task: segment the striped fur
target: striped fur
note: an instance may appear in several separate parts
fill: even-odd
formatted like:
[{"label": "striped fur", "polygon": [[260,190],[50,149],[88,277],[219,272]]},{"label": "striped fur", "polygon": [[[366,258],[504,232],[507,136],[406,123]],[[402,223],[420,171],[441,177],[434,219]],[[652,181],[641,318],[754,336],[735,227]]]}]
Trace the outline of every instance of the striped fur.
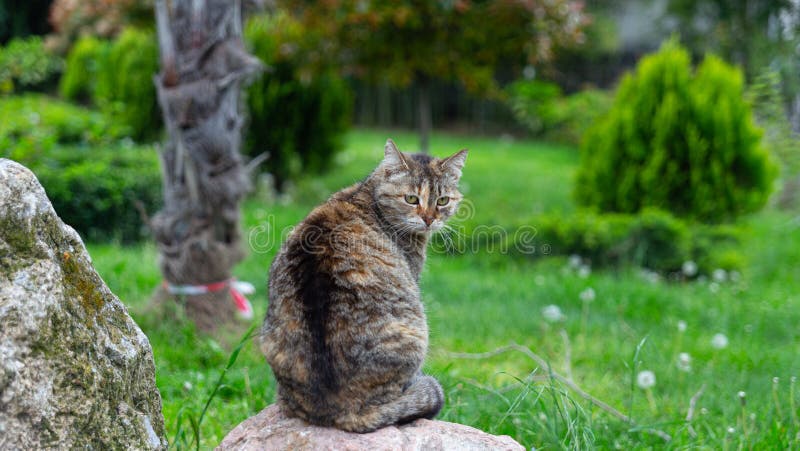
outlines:
[{"label": "striped fur", "polygon": [[[439,228],[456,210],[461,197],[457,186],[466,157],[465,150],[443,160],[424,155],[402,154],[389,139],[386,146],[384,160],[364,181],[339,192],[313,211],[293,231],[274,260],[270,270],[268,311],[262,330],[261,348],[278,382],[278,401],[286,413],[317,425],[332,426],[348,431],[367,432],[387,425],[434,417],[444,404],[443,390],[435,379],[420,372],[428,347],[428,330],[418,284],[430,233]],[[444,195],[450,200],[445,205],[436,205]]]}]

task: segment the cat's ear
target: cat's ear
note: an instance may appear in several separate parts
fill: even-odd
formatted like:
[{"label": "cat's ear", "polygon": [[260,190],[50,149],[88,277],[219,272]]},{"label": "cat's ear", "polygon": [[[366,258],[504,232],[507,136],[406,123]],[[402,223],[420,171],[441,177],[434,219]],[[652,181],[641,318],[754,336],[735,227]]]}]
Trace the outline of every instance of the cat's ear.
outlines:
[{"label": "cat's ear", "polygon": [[460,178],[462,174],[462,170],[465,164],[468,151],[467,149],[462,149],[454,154],[442,160],[439,166],[444,170],[451,173],[456,179]]},{"label": "cat's ear", "polygon": [[384,153],[384,157],[383,164],[393,167],[399,168],[407,171],[411,170],[406,160],[404,155],[399,151],[395,144],[391,139],[387,139],[385,146]]}]

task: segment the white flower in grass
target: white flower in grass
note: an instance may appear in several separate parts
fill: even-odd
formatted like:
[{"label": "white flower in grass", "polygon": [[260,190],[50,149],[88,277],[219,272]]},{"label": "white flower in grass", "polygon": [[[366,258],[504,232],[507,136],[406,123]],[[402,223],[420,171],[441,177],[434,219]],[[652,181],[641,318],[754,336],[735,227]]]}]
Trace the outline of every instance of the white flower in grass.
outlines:
[{"label": "white flower in grass", "polygon": [[649,370],[645,370],[638,373],[637,378],[637,385],[641,388],[646,390],[651,388],[655,385],[656,381],[655,374]]},{"label": "white flower in grass", "polygon": [[691,357],[687,352],[683,352],[678,355],[678,361],[677,365],[679,370],[685,372],[691,372]]},{"label": "white flower in grass", "polygon": [[682,320],[677,321],[677,325],[678,331],[682,333],[686,331],[688,326],[687,325],[686,321]]},{"label": "white flower in grass", "polygon": [[574,269],[578,269],[582,264],[582,257],[576,254],[571,254],[568,260],[568,262],[570,267]]},{"label": "white flower in grass", "polygon": [[723,269],[715,269],[712,273],[712,279],[716,282],[721,283],[727,280],[728,276],[727,272]]},{"label": "white flower in grass", "polygon": [[658,283],[661,279],[660,274],[654,271],[649,270],[645,269],[640,270],[640,275],[643,279],[652,284]]},{"label": "white flower in grass", "polygon": [[596,294],[593,288],[589,287],[584,290],[580,293],[580,299],[584,302],[591,302],[595,300],[596,296]]},{"label": "white flower in grass", "polygon": [[698,272],[698,266],[695,262],[690,260],[683,263],[682,268],[682,273],[687,277],[694,277]]},{"label": "white flower in grass", "polygon": [[542,315],[546,321],[552,323],[561,321],[565,319],[565,315],[564,315],[559,307],[551,304],[547,306],[542,309]]},{"label": "white flower in grass", "polygon": [[578,276],[583,279],[588,278],[591,273],[591,268],[587,265],[581,265],[579,269],[578,270]]},{"label": "white flower in grass", "polygon": [[711,342],[712,347],[719,350],[723,349],[727,347],[729,343],[727,336],[721,333],[713,335]]}]

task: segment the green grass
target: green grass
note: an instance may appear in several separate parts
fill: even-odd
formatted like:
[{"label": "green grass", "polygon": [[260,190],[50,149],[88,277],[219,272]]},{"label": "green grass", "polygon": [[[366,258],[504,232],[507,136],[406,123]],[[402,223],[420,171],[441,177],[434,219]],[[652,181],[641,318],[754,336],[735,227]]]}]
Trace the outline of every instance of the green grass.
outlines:
[{"label": "green grass", "polygon": [[[549,257],[530,262],[496,253],[430,254],[421,286],[430,324],[431,344],[426,370],[440,379],[448,397],[440,419],[468,424],[495,434],[509,434],[527,447],[546,449],[573,448],[662,448],[666,442],[646,429],[658,429],[672,436],[669,448],[748,449],[799,449],[798,386],[790,397],[791,378],[800,374],[800,232],[789,214],[768,210],[740,221],[748,231],[741,247],[749,262],[739,281],[713,285],[709,282],[673,283],[649,281],[635,269],[597,270],[582,279],[563,258]],[[169,439],[174,440],[181,424],[186,436],[174,445],[188,445],[188,416],[199,416],[232,352],[210,338],[199,336],[187,322],[168,323],[145,312],[146,301],[160,281],[153,245],[133,246],[89,245],[98,272],[127,305],[153,344]],[[540,212],[571,212],[575,208],[571,201],[571,179],[578,160],[574,149],[532,142],[470,136],[434,134],[431,145],[436,155],[446,155],[466,146],[471,150],[462,180],[473,214],[462,221],[467,230],[481,224],[509,225]],[[330,193],[365,176],[381,158],[383,141],[390,135],[401,148],[414,148],[417,138],[410,133],[360,130],[349,134],[347,148],[330,174],[300,183],[292,190],[291,201],[256,194],[244,204],[244,227],[252,245],[248,258],[235,270],[238,278],[256,283],[258,293],[252,297],[258,319],[266,312],[266,273],[280,238],[267,239],[302,219],[306,213]],[[247,343],[210,405],[200,429],[202,448],[212,448],[236,425],[274,400],[274,380],[256,345]],[[540,368],[522,353],[513,351],[482,359],[455,358],[452,353],[484,353],[511,343],[524,345],[548,361],[553,371],[564,374],[568,363],[575,382],[589,393],[634,419],[636,428],[617,419],[562,385],[547,378],[549,368]],[[643,368],[654,371],[657,381],[651,390],[652,406],[646,393],[635,385],[635,374]],[[541,309],[551,303],[560,307],[566,318],[560,323],[547,323]],[[690,428],[685,419],[690,399],[703,386]],[[691,354],[691,372],[679,371],[676,360],[682,351]],[[725,333],[730,343],[726,349],[714,349],[710,341],[716,333]],[[580,292],[591,286],[597,297],[592,303],[581,302]],[[686,332],[678,332],[678,321],[687,322]],[[745,407],[736,395],[746,391]]]}]

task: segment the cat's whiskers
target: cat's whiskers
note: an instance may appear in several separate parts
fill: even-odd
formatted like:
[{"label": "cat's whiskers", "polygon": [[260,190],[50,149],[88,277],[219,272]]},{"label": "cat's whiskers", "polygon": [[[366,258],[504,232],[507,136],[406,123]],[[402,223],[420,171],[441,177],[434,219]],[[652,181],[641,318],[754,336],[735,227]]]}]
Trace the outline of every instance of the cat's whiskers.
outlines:
[{"label": "cat's whiskers", "polygon": [[452,235],[459,235],[459,232],[452,226],[448,224],[443,223],[441,228],[435,232],[444,240],[447,251],[451,252],[457,249]]}]

